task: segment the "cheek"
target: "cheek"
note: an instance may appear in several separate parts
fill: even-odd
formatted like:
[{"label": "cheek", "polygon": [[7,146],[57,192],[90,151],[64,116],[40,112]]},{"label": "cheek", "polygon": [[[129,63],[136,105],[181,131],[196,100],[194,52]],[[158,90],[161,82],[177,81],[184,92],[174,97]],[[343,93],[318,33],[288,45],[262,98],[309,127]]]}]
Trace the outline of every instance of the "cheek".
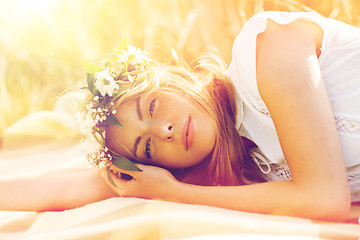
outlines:
[{"label": "cheek", "polygon": [[130,134],[123,134],[126,133],[120,127],[114,126],[109,126],[106,130],[106,132],[105,145],[110,149],[120,155],[122,155],[129,158],[129,157],[133,157],[130,151],[131,143],[129,137],[131,137]]},{"label": "cheek", "polygon": [[212,149],[214,145],[218,130],[217,131],[216,123],[210,119],[206,116],[201,117],[198,122],[197,121],[195,127],[198,137],[196,138],[195,136],[195,140],[197,140],[197,143],[203,149]]},{"label": "cheek", "polygon": [[187,156],[186,152],[181,150],[181,148],[168,144],[170,145],[164,144],[166,145],[162,145],[158,146],[159,150],[160,148],[161,150],[157,152],[157,158],[153,160],[154,164],[155,164],[161,167],[178,168],[183,167],[182,165],[184,164],[185,160],[189,158],[189,156]]}]

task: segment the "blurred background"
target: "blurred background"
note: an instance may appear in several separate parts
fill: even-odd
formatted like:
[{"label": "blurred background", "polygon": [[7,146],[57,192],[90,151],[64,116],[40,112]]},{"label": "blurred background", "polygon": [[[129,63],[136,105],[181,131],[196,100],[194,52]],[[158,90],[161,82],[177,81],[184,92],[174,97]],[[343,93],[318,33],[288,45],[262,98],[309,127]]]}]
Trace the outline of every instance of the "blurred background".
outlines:
[{"label": "blurred background", "polygon": [[216,47],[226,62],[230,64],[232,43],[243,25],[253,14],[268,10],[297,11],[316,11],[324,16],[341,20],[360,28],[360,0],[190,0],[0,0],[0,136],[4,129],[28,114],[36,111],[52,109],[58,97],[67,89],[83,78],[85,74],[78,61],[85,60],[90,61],[104,58],[123,37],[127,36],[130,44],[144,49],[161,59],[169,58],[171,47],[177,52],[180,58],[190,62],[206,49]]}]

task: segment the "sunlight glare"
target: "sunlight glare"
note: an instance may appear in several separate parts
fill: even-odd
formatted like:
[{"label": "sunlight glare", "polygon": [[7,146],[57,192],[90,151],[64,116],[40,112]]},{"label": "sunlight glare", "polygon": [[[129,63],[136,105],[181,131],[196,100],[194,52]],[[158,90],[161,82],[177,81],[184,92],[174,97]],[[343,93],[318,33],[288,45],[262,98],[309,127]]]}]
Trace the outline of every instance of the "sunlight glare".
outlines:
[{"label": "sunlight glare", "polygon": [[13,1],[12,4],[15,8],[19,14],[18,17],[28,19],[29,17],[32,18],[37,16],[38,15],[44,17],[44,16],[48,17],[50,10],[53,9],[56,4],[60,2],[60,0],[16,0],[18,1]]},{"label": "sunlight glare", "polygon": [[59,0],[18,0],[17,3],[20,7],[25,9],[30,10],[36,9],[41,11],[45,11],[54,4],[54,3]]}]

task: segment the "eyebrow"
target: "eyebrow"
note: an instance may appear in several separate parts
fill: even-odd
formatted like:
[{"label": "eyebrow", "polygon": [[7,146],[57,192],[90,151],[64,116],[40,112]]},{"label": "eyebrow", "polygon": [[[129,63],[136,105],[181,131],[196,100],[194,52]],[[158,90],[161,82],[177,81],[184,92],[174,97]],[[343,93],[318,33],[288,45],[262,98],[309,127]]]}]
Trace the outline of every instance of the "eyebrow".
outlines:
[{"label": "eyebrow", "polygon": [[[143,119],[142,114],[140,108],[140,98],[139,96],[136,100],[136,109],[139,120],[142,121]],[[137,149],[139,144],[141,140],[141,136],[137,137],[134,144],[134,149],[133,147],[134,151],[133,154],[137,159]]]}]

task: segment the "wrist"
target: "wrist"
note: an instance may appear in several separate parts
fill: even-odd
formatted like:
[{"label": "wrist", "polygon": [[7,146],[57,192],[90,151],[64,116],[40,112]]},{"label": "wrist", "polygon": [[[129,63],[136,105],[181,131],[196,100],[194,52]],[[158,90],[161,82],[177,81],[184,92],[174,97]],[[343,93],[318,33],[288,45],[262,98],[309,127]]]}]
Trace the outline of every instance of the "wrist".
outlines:
[{"label": "wrist", "polygon": [[174,178],[173,179],[169,179],[171,180],[165,185],[167,186],[162,188],[161,199],[166,200],[164,201],[176,202],[181,203],[182,201],[181,196],[182,192],[181,188],[182,190],[184,183],[181,182]]}]

